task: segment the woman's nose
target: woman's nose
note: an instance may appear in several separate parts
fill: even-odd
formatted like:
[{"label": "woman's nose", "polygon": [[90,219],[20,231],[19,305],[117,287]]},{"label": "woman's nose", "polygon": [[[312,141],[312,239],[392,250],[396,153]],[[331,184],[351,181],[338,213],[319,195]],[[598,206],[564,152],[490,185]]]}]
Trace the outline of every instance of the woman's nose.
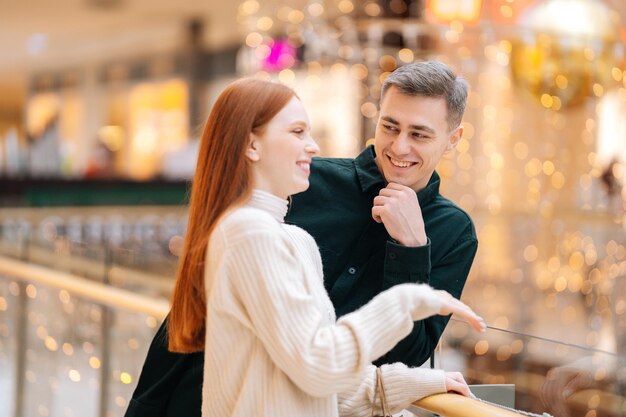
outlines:
[{"label": "woman's nose", "polygon": [[308,143],[305,147],[306,152],[314,155],[319,153],[320,149],[318,145],[312,137],[307,138]]}]

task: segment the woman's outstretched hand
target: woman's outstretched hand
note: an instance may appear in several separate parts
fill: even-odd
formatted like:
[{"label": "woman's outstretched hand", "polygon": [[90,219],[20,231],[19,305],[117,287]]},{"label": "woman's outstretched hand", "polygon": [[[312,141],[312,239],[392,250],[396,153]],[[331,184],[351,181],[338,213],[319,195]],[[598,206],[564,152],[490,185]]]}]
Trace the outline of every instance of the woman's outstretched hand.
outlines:
[{"label": "woman's outstretched hand", "polygon": [[486,324],[483,318],[479,316],[468,306],[445,291],[441,290],[435,290],[441,303],[441,308],[438,314],[443,315],[455,314],[466,321],[478,332],[484,332],[486,329]]}]

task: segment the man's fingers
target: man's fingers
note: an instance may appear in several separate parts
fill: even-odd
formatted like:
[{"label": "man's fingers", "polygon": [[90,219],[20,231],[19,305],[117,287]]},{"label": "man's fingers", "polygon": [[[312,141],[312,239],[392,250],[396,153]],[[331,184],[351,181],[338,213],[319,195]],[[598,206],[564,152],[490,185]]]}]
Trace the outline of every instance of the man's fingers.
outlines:
[{"label": "man's fingers", "polygon": [[398,183],[391,182],[386,185],[388,186],[384,187],[391,190],[393,190],[401,191],[406,190],[411,188],[406,186]]},{"label": "man's fingers", "polygon": [[374,206],[372,209],[372,219],[378,223],[382,223],[381,213],[382,209],[380,206]]},{"label": "man's fingers", "polygon": [[400,195],[399,190],[392,189],[388,188],[382,188],[379,192],[379,196],[392,197],[398,196]]},{"label": "man's fingers", "polygon": [[381,206],[386,205],[384,204],[388,202],[388,197],[382,196],[378,196],[374,198],[373,203],[374,206]]}]

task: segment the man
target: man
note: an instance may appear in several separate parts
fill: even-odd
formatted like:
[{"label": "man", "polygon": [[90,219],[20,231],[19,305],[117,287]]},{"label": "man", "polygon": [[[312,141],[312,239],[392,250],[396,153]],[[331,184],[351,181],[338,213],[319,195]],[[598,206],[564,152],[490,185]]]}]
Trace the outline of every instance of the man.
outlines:
[{"label": "man", "polygon": [[[439,194],[439,177],[435,169],[443,154],[456,146],[462,135],[461,121],[467,97],[467,84],[442,63],[426,62],[403,66],[388,76],[382,88],[379,118],[375,134],[375,146],[366,148],[356,159],[316,158],[312,168],[310,189],[295,196],[287,220],[305,229],[316,239],[323,258],[325,284],[339,316],[358,308],[386,288],[403,282],[423,282],[447,291],[459,299],[477,248],[477,241],[473,225],[468,215]],[[415,324],[412,334],[381,359],[379,363],[403,362],[411,366],[419,366],[431,355],[449,318],[433,317]]]},{"label": "man", "polygon": [[[437,62],[422,62],[403,66],[386,78],[381,93],[380,113],[375,135],[375,146],[366,148],[356,159],[315,158],[312,165],[309,190],[294,197],[286,220],[307,230],[318,243],[323,260],[325,285],[339,316],[359,308],[380,292],[394,285],[409,282],[428,283],[435,288],[446,290],[456,298],[460,297],[477,248],[477,240],[472,221],[466,213],[439,194],[440,179],[435,169],[443,154],[454,148],[462,136],[461,122],[467,98],[468,84],[445,65]],[[166,352],[165,332],[163,325],[152,344],[137,387],[126,416],[200,416],[203,352],[185,355]],[[420,366],[432,353],[449,318],[436,316],[415,324],[411,334],[376,363],[403,362],[410,366]]]}]

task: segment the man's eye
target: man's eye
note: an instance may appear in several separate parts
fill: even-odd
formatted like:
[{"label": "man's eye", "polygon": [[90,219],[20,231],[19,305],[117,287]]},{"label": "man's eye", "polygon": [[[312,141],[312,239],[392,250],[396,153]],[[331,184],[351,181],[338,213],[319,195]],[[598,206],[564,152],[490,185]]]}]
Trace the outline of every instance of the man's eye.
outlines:
[{"label": "man's eye", "polygon": [[394,131],[397,129],[393,126],[389,125],[383,125],[383,127],[387,130]]}]

